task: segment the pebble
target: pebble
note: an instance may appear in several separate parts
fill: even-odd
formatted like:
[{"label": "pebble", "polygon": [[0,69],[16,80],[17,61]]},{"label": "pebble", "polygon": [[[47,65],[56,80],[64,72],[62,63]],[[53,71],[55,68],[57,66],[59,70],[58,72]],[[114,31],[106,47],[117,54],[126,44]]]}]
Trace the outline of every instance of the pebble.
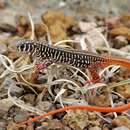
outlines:
[{"label": "pebble", "polygon": [[101,130],[101,128],[97,126],[93,127],[90,127],[89,130]]},{"label": "pebble", "polygon": [[5,120],[1,119],[0,122],[0,130],[6,130],[6,125],[7,125]]},{"label": "pebble", "polygon": [[130,129],[125,126],[120,126],[122,127],[118,127],[111,130],[128,130]]},{"label": "pebble", "polygon": [[40,109],[40,110],[47,111],[51,109],[52,105],[53,104],[48,101],[42,101],[44,102],[41,101],[37,103],[39,104],[36,106],[36,107]]},{"label": "pebble", "polygon": [[7,46],[4,44],[0,44],[0,54],[6,54],[7,52]]},{"label": "pebble", "polygon": [[11,101],[7,98],[0,100],[0,116],[1,116],[8,113],[9,110],[13,105],[12,101]]},{"label": "pebble", "polygon": [[24,112],[20,111],[22,112],[18,112],[14,117],[15,122],[21,122],[27,120],[29,116],[27,113],[28,112]]}]

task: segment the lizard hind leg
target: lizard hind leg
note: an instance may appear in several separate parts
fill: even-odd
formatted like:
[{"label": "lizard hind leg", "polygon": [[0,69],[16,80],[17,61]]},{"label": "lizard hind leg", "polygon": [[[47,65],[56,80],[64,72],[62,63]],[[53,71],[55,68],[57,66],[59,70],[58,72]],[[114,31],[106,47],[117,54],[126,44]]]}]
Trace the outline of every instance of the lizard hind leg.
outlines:
[{"label": "lizard hind leg", "polygon": [[88,67],[90,68],[88,68],[91,78],[89,81],[85,82],[85,84],[83,85],[90,84],[92,83],[92,84],[100,82],[100,77],[96,70],[95,69],[95,68]]},{"label": "lizard hind leg", "polygon": [[96,70],[94,70],[96,69],[91,67],[89,68],[88,69],[90,73],[91,77],[90,83],[91,82],[92,83],[96,83],[100,81],[100,77]]},{"label": "lizard hind leg", "polygon": [[98,73],[97,74],[97,70],[98,68],[102,68],[102,69],[108,66],[109,64],[108,60],[107,59],[103,61],[98,61],[94,63],[91,64],[88,68],[89,71],[91,75],[91,82],[94,83],[100,82],[100,77]]},{"label": "lizard hind leg", "polygon": [[41,72],[53,63],[51,60],[45,59],[43,60],[36,60],[35,69],[40,72]]},{"label": "lizard hind leg", "polygon": [[104,68],[106,65],[106,64],[100,61],[96,61],[98,62],[92,63],[89,67],[88,65],[88,70],[89,70],[91,77],[91,81],[90,79],[89,83],[96,83],[100,82],[100,77],[98,73],[97,72],[97,68],[102,67],[100,68]]},{"label": "lizard hind leg", "polygon": [[[94,84],[100,82],[100,77],[96,70],[97,66],[96,68],[96,64],[91,65],[89,68],[88,66],[89,73],[90,71],[91,79],[89,81],[85,82],[84,86],[85,85],[90,84]],[[92,95],[95,95],[96,94],[96,90],[94,89],[92,89],[91,92]]]}]

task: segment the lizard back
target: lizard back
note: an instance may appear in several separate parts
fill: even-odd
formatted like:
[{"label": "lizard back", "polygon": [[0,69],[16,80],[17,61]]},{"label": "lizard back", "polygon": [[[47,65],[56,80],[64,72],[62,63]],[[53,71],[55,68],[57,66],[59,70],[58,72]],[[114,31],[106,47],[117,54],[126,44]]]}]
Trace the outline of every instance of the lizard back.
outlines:
[{"label": "lizard back", "polygon": [[51,60],[55,63],[66,64],[71,65],[77,67],[87,67],[94,63],[98,61],[99,62],[106,62],[110,59],[108,58],[92,54],[86,52],[86,53],[81,51],[66,49],[52,46],[44,44],[44,43],[31,40],[20,40],[18,43],[18,50],[22,52],[31,53],[31,55],[35,55],[37,57],[41,58],[42,60],[46,59]]}]

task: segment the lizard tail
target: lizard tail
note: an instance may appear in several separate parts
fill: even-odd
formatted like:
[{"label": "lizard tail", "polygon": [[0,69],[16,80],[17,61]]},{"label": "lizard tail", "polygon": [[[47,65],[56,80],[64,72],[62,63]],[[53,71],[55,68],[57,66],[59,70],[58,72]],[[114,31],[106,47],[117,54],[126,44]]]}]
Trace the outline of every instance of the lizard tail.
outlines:
[{"label": "lizard tail", "polygon": [[130,60],[129,59],[117,58],[110,58],[109,60],[110,64],[119,65],[126,68],[130,69]]}]

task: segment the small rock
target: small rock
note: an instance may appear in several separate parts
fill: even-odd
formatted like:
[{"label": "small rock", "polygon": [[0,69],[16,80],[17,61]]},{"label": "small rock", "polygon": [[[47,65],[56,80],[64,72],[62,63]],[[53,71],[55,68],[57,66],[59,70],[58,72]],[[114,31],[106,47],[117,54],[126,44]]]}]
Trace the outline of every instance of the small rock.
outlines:
[{"label": "small rock", "polygon": [[119,49],[127,45],[128,43],[127,39],[123,36],[118,36],[114,39],[113,43],[114,41],[113,46],[114,48]]},{"label": "small rock", "polygon": [[0,24],[0,31],[4,32],[11,33],[15,34],[17,32],[16,28],[12,25],[7,23],[2,23],[4,24]]},{"label": "small rock", "polygon": [[111,35],[114,36],[120,36],[118,35],[125,36],[129,41],[130,39],[130,29],[126,27],[117,27],[119,28],[112,29],[110,32]]},{"label": "small rock", "polygon": [[112,129],[112,124],[109,124],[105,123],[107,124],[104,123],[102,127],[103,130],[108,130]]},{"label": "small rock", "polygon": [[98,106],[109,106],[110,104],[109,99],[106,97],[109,97],[105,94],[101,94],[99,95],[93,99],[90,100],[91,103],[93,103]]},{"label": "small rock", "polygon": [[125,126],[120,126],[122,127],[118,127],[111,130],[128,130],[130,129]]},{"label": "small rock", "polygon": [[64,116],[63,120],[62,120],[64,124],[68,126],[72,129],[77,130],[83,130],[87,124],[88,120],[88,116],[86,111],[77,110],[75,111],[68,111],[68,113]]},{"label": "small rock", "polygon": [[51,130],[59,130],[63,129],[63,125],[62,124],[59,120],[55,119],[50,122],[49,123],[48,129]]},{"label": "small rock", "polygon": [[14,104],[11,102],[13,101],[11,101],[7,98],[5,99],[0,100],[0,113],[1,117],[3,114],[7,114],[7,113],[9,110]]},{"label": "small rock", "polygon": [[37,103],[39,104],[35,106],[37,107],[37,108],[43,111],[47,111],[51,109],[53,105],[53,104],[48,101],[41,101]]},{"label": "small rock", "polygon": [[6,130],[6,128],[7,124],[5,120],[1,119],[0,122],[0,130]]},{"label": "small rock", "polygon": [[7,46],[4,44],[0,44],[0,53],[2,54],[6,54],[7,52]]},{"label": "small rock", "polygon": [[13,39],[10,39],[8,42],[8,51],[11,52],[15,52],[16,54],[17,49],[16,45],[17,47],[17,40]]},{"label": "small rock", "polygon": [[93,48],[103,46],[104,45],[104,41],[102,37],[101,38],[103,28],[102,30],[101,26],[100,28],[98,28],[94,27],[96,28],[92,27],[94,28],[91,27],[88,31],[88,33],[87,31],[84,37],[86,37],[86,41],[87,45],[89,45]]},{"label": "small rock", "polygon": [[118,27],[122,26],[121,25],[120,20],[119,22],[119,17],[115,17],[113,18],[107,19],[106,23],[104,24],[106,24],[108,29],[112,29]]},{"label": "small rock", "polygon": [[33,33],[29,30],[28,32],[27,30],[23,36],[25,38],[30,38],[32,34]]},{"label": "small rock", "polygon": [[28,21],[26,16],[21,16],[23,15],[17,17],[17,21],[20,26],[27,26],[29,22]]},{"label": "small rock", "polygon": [[88,119],[91,120],[96,120],[97,117],[95,112],[90,112],[89,110],[88,115]]},{"label": "small rock", "polygon": [[40,37],[45,35],[46,31],[45,28],[42,23],[37,23],[35,26],[35,31],[36,37]]},{"label": "small rock", "polygon": [[117,118],[113,119],[112,124],[115,126],[125,126],[130,129],[130,120],[125,116],[118,116]]},{"label": "small rock", "polygon": [[27,39],[29,35],[30,37],[31,30],[30,32],[31,28],[30,30],[30,24],[26,16],[22,15],[20,16],[18,16],[16,17],[17,29],[19,35],[22,36],[24,35],[24,39],[26,37]]},{"label": "small rock", "polygon": [[[24,89],[20,87],[14,86],[12,86],[11,93],[12,95],[18,97],[23,95],[24,91]],[[13,88],[14,88],[14,89],[13,90]]]},{"label": "small rock", "polygon": [[4,9],[6,5],[6,0],[0,0],[0,9]]},{"label": "small rock", "polygon": [[26,29],[24,27],[18,26],[17,29],[20,36],[24,35],[26,31]]},{"label": "small rock", "polygon": [[30,93],[29,94],[25,94],[24,97],[25,101],[28,103],[33,104],[35,99],[35,95]]},{"label": "small rock", "polygon": [[121,87],[120,85],[116,91],[120,94],[126,98],[130,98],[130,85],[128,84],[122,86]]},{"label": "small rock", "polygon": [[22,54],[18,53],[17,46],[17,40],[13,40],[15,39],[11,40],[10,40],[8,44],[8,57],[13,60],[14,60],[21,56],[21,55]]},{"label": "small rock", "polygon": [[91,30],[92,30],[97,27],[96,23],[92,22],[81,22],[83,21],[79,22],[79,28],[80,28],[82,32],[87,32]]},{"label": "small rock", "polygon": [[26,126],[27,125],[23,125],[19,126],[18,124],[11,121],[10,121],[7,126],[7,130],[25,130]]},{"label": "small rock", "polygon": [[90,127],[89,130],[101,130],[101,128],[97,126],[93,127]]},{"label": "small rock", "polygon": [[67,126],[63,126],[63,130],[73,130]]},{"label": "small rock", "polygon": [[117,36],[115,39],[119,42],[121,42],[127,44],[128,42],[124,36]]},{"label": "small rock", "polygon": [[74,19],[74,17],[69,16],[65,16],[63,12],[54,10],[49,10],[51,11],[48,11],[42,15],[42,19],[44,23],[48,26],[52,41],[53,43],[54,41],[54,43],[59,41],[62,40],[69,39],[69,33],[72,28],[76,23]]},{"label": "small rock", "polygon": [[123,23],[125,26],[130,27],[130,13],[124,13],[121,17],[120,15],[120,19],[119,19],[121,23]]},{"label": "small rock", "polygon": [[51,36],[53,39],[52,38],[53,42],[57,42],[63,40],[68,39],[66,31],[61,27],[63,25],[59,25],[63,23],[61,23],[59,24],[58,22],[56,23],[55,24],[50,26],[50,32]]},{"label": "small rock", "polygon": [[31,83],[36,84],[37,84],[37,78],[39,74],[37,70],[37,72],[35,71],[31,72],[29,74],[25,75],[23,75],[24,79]]},{"label": "small rock", "polygon": [[12,52],[8,54],[8,58],[12,59],[13,60],[17,59],[17,58],[21,55],[15,52]]},{"label": "small rock", "polygon": [[34,130],[34,126],[32,125],[28,125],[30,126],[27,126],[26,130]]},{"label": "small rock", "polygon": [[46,12],[42,15],[42,20],[46,23],[48,24],[46,25],[50,25],[54,24],[54,20],[57,20],[64,21],[64,18],[65,16],[63,12],[54,10],[50,10]]},{"label": "small rock", "polygon": [[4,32],[0,33],[0,39],[1,43],[4,43],[2,42],[7,43],[10,38],[11,34],[7,32]]},{"label": "small rock", "polygon": [[119,50],[126,52],[130,52],[130,45],[127,45],[123,47]]},{"label": "small rock", "polygon": [[21,111],[19,112],[17,112],[17,113],[14,117],[15,122],[20,122],[24,121],[28,119],[29,115],[27,112]]}]

